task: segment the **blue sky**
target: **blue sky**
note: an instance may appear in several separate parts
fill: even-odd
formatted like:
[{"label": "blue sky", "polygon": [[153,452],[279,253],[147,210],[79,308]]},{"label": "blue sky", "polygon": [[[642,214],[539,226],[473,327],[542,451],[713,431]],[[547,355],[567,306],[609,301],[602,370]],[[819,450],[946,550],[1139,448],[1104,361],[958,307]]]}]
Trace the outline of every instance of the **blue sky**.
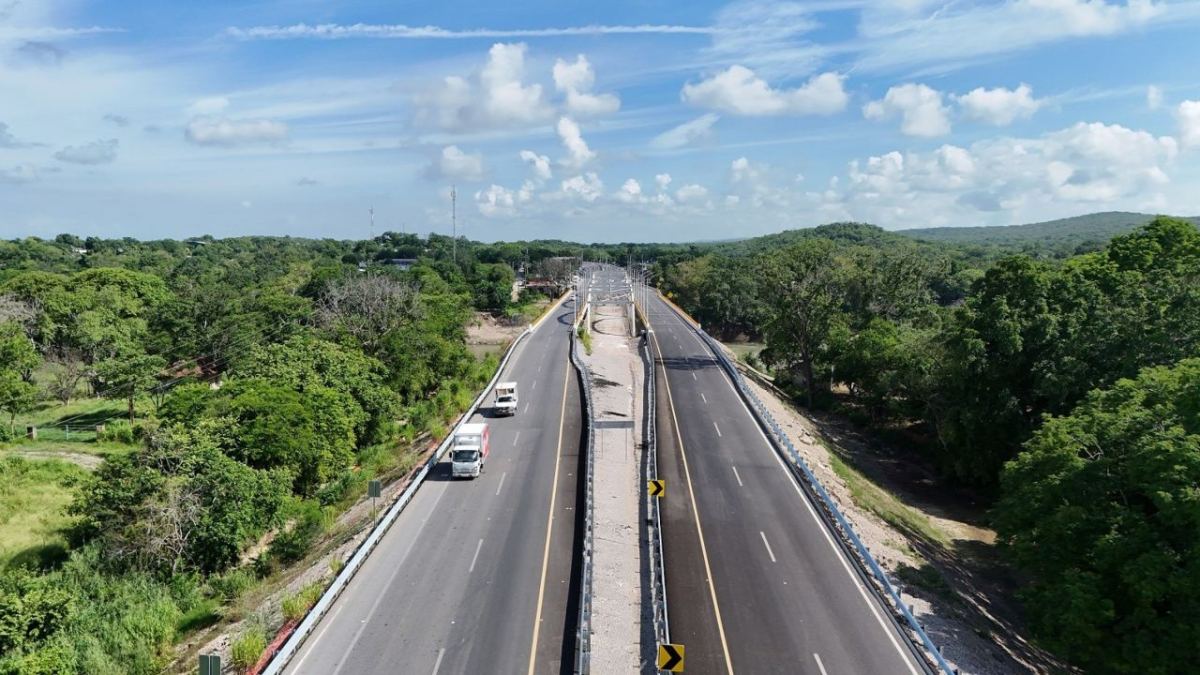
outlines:
[{"label": "blue sky", "polygon": [[557,238],[587,241],[697,240],[745,236],[841,220],[862,220],[888,228],[1021,223],[1111,209],[1200,215],[1200,3],[1165,0],[838,0],[687,3],[654,1],[478,3],[286,0],[137,3],[76,0],[0,0],[0,238],[63,233],[147,238],[269,233],[344,238],[369,236],[368,208],[375,208],[375,230],[449,231],[449,186],[456,185],[461,231],[476,239]]}]

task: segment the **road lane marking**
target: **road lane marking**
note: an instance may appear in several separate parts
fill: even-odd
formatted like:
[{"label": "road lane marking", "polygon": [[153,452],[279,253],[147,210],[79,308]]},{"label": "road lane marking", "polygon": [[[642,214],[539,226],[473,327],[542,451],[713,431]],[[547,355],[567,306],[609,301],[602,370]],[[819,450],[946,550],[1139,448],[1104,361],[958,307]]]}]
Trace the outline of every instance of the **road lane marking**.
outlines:
[{"label": "road lane marking", "polygon": [[777,562],[776,557],[775,557],[767,539],[764,532],[760,530],[760,535],[772,562],[775,563]]},{"label": "road lane marking", "polygon": [[713,425],[714,427],[719,438],[723,436],[717,423],[714,420]]},{"label": "road lane marking", "polygon": [[707,404],[708,404],[707,400],[703,392],[701,392],[701,397],[704,403]]},{"label": "road lane marking", "polygon": [[514,437],[513,444],[511,444],[515,447],[516,446],[521,433],[519,429]]},{"label": "road lane marking", "polygon": [[684,444],[673,402],[669,381],[667,376],[664,358],[656,334],[651,332],[659,358],[659,363],[663,363],[664,382],[673,424],[678,441],[693,514],[696,526],[707,580],[713,605],[719,635],[728,674],[733,675],[732,662],[717,599],[711,566],[708,557],[692,482]]},{"label": "road lane marking", "polygon": [[[911,656],[900,644],[880,613],[875,601],[868,594],[859,577],[850,566],[845,555],[834,540],[828,528],[818,515],[815,508],[801,488],[797,480],[757,421],[746,402],[740,395],[734,386],[731,378],[727,375],[723,378],[739,402],[766,445],[768,451],[775,459],[787,475],[788,480],[813,519],[837,558],[857,589],[880,626],[912,675],[919,675],[920,672],[911,660]],[[694,331],[689,331],[699,344],[704,345]],[[675,318],[682,322],[676,313]]]},{"label": "road lane marking", "polygon": [[813,656],[820,671],[821,675],[828,675],[828,674],[824,666],[818,653],[813,652]]},{"label": "road lane marking", "polygon": [[533,382],[531,389],[536,389],[537,384],[537,380],[535,379]]},{"label": "road lane marking", "polygon": [[698,381],[698,379],[695,373],[695,371],[693,368],[691,371],[691,375],[694,381]]},{"label": "road lane marking", "polygon": [[560,410],[560,425],[555,456],[552,489],[547,519],[547,530],[544,548],[542,566],[531,643],[528,670],[528,675],[535,675],[535,659],[541,620],[547,575],[554,513],[556,500],[560,461],[565,424],[565,409],[568,391],[569,375],[571,368],[568,355],[568,361],[564,370],[563,392]]},{"label": "road lane marking", "polygon": [[524,406],[523,411],[523,413],[527,413],[529,408],[530,403],[528,403]]},{"label": "road lane marking", "polygon": [[439,649],[438,655],[433,668],[432,675],[436,675],[439,671],[441,663],[445,653],[445,648]]},{"label": "road lane marking", "polygon": [[483,542],[483,538],[480,538],[469,568],[469,573],[473,573]]},{"label": "road lane marking", "polygon": [[736,467],[737,466],[733,466],[732,468],[736,479],[740,487],[745,487]]},{"label": "road lane marking", "polygon": [[503,472],[496,493],[497,497],[500,493],[502,488],[507,474]]}]

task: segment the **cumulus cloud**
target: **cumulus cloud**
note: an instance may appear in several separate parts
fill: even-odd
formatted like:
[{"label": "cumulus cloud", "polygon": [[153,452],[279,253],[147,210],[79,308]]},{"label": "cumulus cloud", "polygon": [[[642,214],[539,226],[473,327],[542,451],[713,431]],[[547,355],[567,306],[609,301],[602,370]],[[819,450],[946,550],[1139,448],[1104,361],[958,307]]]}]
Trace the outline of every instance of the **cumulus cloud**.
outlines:
[{"label": "cumulus cloud", "polygon": [[1200,147],[1200,100],[1187,100],[1179,104],[1176,114],[1180,132],[1180,141],[1184,147]]},{"label": "cumulus cloud", "polygon": [[774,89],[750,69],[740,65],[734,65],[726,70],[698,83],[685,85],[682,91],[682,100],[697,106],[743,116],[790,115],[819,115],[837,113],[845,108],[848,98],[843,86],[844,76],[829,72],[814,76],[801,86],[791,89]]},{"label": "cumulus cloud", "polygon": [[673,149],[683,147],[711,137],[713,125],[719,120],[719,115],[712,113],[707,113],[699,117],[679,125],[655,137],[650,143],[651,147],[661,149]]},{"label": "cumulus cloud", "polygon": [[655,175],[655,179],[658,190],[663,191],[667,190],[672,181],[672,176],[667,173],[664,173]]},{"label": "cumulus cloud", "polygon": [[485,216],[509,215],[514,214],[517,200],[513,191],[493,183],[489,188],[476,192],[474,196],[479,212]]},{"label": "cumulus cloud", "polygon": [[590,149],[583,138],[578,124],[568,117],[561,117],[558,122],[556,128],[561,141],[569,154],[562,162],[564,166],[575,169],[580,168],[595,158],[596,153]]},{"label": "cumulus cloud", "polygon": [[225,111],[229,106],[230,102],[226,97],[220,96],[213,96],[198,99],[192,102],[188,107],[186,112],[191,116],[206,116],[217,115]]},{"label": "cumulus cloud", "polygon": [[458,76],[447,76],[437,88],[416,97],[417,121],[454,131],[463,131],[520,126],[543,122],[551,116],[552,110],[545,100],[541,84],[524,84],[526,45],[522,43],[511,44],[497,43],[490,48],[487,61],[478,75],[469,79]]},{"label": "cumulus cloud", "polygon": [[688,184],[679,188],[675,194],[675,198],[682,204],[703,202],[707,199],[709,192],[704,186],[697,184]]},{"label": "cumulus cloud", "polygon": [[79,146],[66,146],[54,154],[55,159],[64,162],[85,165],[97,165],[111,163],[116,159],[118,142],[116,139],[99,140]]},{"label": "cumulus cloud", "polygon": [[455,145],[450,145],[443,148],[439,155],[426,167],[425,174],[428,178],[436,180],[440,179],[474,181],[482,180],[484,173],[484,162],[481,154],[469,154],[463,151]]},{"label": "cumulus cloud", "polygon": [[277,143],[286,140],[288,133],[287,125],[278,121],[262,119],[233,119],[222,117],[201,116],[192,119],[185,128],[185,139],[195,144],[205,146],[219,146],[228,147],[261,143]]},{"label": "cumulus cloud", "polygon": [[1028,119],[1041,107],[1042,101],[1033,98],[1031,88],[1022,82],[1015,90],[1000,88],[991,89],[977,88],[966,94],[955,98],[966,118],[999,126],[1006,126],[1018,119]]},{"label": "cumulus cloud", "polygon": [[594,85],[595,78],[593,69],[584,55],[579,54],[574,62],[568,62],[561,59],[557,59],[552,71],[556,89],[566,94],[566,108],[569,113],[580,116],[597,116],[616,112],[620,107],[620,99],[612,94],[593,94],[591,91]]},{"label": "cumulus cloud", "polygon": [[585,174],[575,176],[562,181],[561,190],[564,195],[591,203],[599,199],[603,193],[603,183],[595,172],[589,172]]},{"label": "cumulus cloud", "polygon": [[637,180],[631,178],[626,180],[622,186],[614,195],[617,200],[627,203],[634,203],[643,200],[642,189]]},{"label": "cumulus cloud", "polygon": [[28,144],[21,142],[9,131],[9,127],[6,123],[0,122],[0,148],[5,148],[12,149],[26,147]]},{"label": "cumulus cloud", "polygon": [[883,99],[870,102],[863,108],[863,114],[869,120],[883,120],[901,116],[901,131],[906,135],[924,137],[933,137],[948,134],[951,129],[948,110],[944,104],[942,93],[925,85],[909,83],[889,88]]},{"label": "cumulus cloud", "polygon": [[850,163],[844,188],[837,186],[821,198],[827,203],[837,202],[848,216],[888,224],[917,223],[928,214],[952,214],[965,208],[975,211],[1014,211],[1027,207],[1038,209],[1068,205],[1089,209],[1110,208],[1141,201],[1170,182],[1166,171],[1178,150],[1176,140],[1121,126],[1098,123],[1080,123],[1036,138],[999,138],[980,141],[966,148],[946,144],[933,152],[891,152]]},{"label": "cumulus cloud", "polygon": [[549,158],[544,155],[540,155],[530,150],[522,150],[519,154],[520,158],[531,167],[537,180],[543,182],[551,178],[552,172]]}]

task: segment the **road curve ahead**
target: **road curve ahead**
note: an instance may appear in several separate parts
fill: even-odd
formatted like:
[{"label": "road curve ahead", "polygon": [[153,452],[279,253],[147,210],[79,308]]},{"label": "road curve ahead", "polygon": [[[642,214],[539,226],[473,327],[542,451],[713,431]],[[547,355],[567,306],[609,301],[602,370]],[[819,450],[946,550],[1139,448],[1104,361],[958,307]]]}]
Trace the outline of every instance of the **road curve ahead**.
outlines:
[{"label": "road curve ahead", "polygon": [[688,673],[810,673],[814,675],[915,674],[928,672],[819,518],[815,508],[781,460],[704,342],[665,302],[650,293],[648,307],[659,392],[658,426],[659,476],[667,481],[667,497],[661,502],[671,640],[686,646]]},{"label": "road curve ahead", "polygon": [[476,480],[450,481],[448,463],[440,463],[285,670],[289,673],[323,675],[558,673],[572,665],[577,588],[571,587],[581,426],[580,402],[576,375],[568,361],[569,333],[574,307],[570,300],[562,304],[518,347],[501,379],[519,382],[519,410],[514,417],[492,418],[488,406],[472,419],[490,424],[491,452],[483,474]]}]

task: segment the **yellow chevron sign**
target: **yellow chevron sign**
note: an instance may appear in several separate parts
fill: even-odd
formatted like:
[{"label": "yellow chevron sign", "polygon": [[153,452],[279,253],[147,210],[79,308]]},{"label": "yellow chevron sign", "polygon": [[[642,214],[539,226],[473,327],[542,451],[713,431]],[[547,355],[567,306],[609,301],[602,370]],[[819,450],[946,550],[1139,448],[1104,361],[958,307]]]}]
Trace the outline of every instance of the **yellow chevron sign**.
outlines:
[{"label": "yellow chevron sign", "polygon": [[684,672],[684,659],[685,647],[681,644],[659,644],[657,666],[660,671],[675,672]]},{"label": "yellow chevron sign", "polygon": [[661,479],[654,479],[647,482],[647,488],[650,496],[661,498],[665,493],[665,480]]}]

